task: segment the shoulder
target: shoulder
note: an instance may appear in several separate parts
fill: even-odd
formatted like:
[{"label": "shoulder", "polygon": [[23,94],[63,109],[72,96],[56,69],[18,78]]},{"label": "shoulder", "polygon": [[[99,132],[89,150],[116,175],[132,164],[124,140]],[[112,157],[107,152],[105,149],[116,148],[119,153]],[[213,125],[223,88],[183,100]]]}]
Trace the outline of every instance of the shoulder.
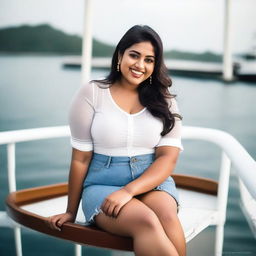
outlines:
[{"label": "shoulder", "polygon": [[110,84],[108,84],[104,82],[105,80],[104,78],[100,78],[100,79],[90,81],[89,83],[92,85],[90,86],[94,88],[94,90],[100,90],[109,88]]},{"label": "shoulder", "polygon": [[83,99],[90,103],[92,105],[94,105],[96,101],[96,98],[98,94],[98,91],[101,90],[102,86],[105,86],[99,82],[93,81],[92,79],[92,81],[85,83],[78,88],[74,96],[75,99]]},{"label": "shoulder", "polygon": [[177,96],[173,96],[173,95],[171,96],[167,99],[168,105],[169,108],[172,113],[176,113],[179,114],[180,112],[178,107],[178,103],[176,97]]},{"label": "shoulder", "polygon": [[93,100],[94,90],[92,85],[90,82],[82,85],[76,90],[76,92],[73,97],[73,101],[85,100],[89,102],[91,104],[93,104]]},{"label": "shoulder", "polygon": [[93,81],[89,81],[91,82],[84,83],[80,88],[79,91],[85,95],[86,96],[93,97],[94,94],[97,89],[98,87],[99,89],[99,84]]}]

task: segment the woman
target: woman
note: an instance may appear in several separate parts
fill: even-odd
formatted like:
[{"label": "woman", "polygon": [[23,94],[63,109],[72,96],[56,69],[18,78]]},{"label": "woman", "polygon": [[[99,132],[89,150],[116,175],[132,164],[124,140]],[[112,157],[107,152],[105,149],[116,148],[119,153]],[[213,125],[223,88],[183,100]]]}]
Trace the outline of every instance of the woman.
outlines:
[{"label": "woman", "polygon": [[49,225],[54,229],[60,230],[63,223],[75,220],[81,196],[82,204],[87,224],[95,224],[99,227],[111,233],[123,236],[132,236],[134,243],[134,250],[136,255],[159,255],[164,256],[185,255],[185,242],[183,230],[177,216],[178,206],[178,196],[174,181],[170,176],[174,169],[179,153],[182,148],[180,136],[181,130],[181,119],[174,96],[169,93],[168,88],[172,84],[163,61],[163,49],[161,40],[157,33],[149,27],[136,25],[127,31],[118,44],[113,56],[111,71],[105,80],[95,80],[80,88],[72,101],[70,115],[71,143],[73,148],[69,179],[68,205],[66,213],[53,216],[49,218]]}]

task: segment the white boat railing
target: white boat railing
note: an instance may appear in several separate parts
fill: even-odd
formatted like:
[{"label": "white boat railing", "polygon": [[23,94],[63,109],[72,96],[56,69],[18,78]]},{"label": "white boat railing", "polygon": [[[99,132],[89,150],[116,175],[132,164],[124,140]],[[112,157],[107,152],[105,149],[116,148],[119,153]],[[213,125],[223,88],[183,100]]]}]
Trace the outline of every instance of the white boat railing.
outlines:
[{"label": "white boat railing", "polygon": [[[214,129],[185,126],[183,128],[182,139],[189,140],[204,140],[218,145],[222,151],[222,157],[220,171],[220,181],[218,191],[218,195],[223,195],[218,197],[218,208],[220,212],[220,216],[219,220],[220,224],[217,228],[216,237],[216,251],[221,255],[223,240],[223,228],[226,217],[226,210],[228,190],[230,167],[231,163],[235,167],[237,175],[246,188],[252,199],[255,203],[256,197],[255,183],[256,177],[256,162],[236,139],[226,132]],[[16,178],[15,147],[16,143],[28,141],[56,138],[66,137],[70,136],[70,132],[68,126],[59,126],[55,127],[49,127],[12,131],[0,132],[0,145],[7,144],[7,155],[8,163],[7,167],[8,171],[9,193],[16,191]],[[19,224],[12,222],[4,211],[0,212],[0,227],[7,226],[14,228],[15,241],[16,245],[16,255],[21,256],[22,254],[22,245]],[[81,251],[76,248],[76,255],[80,255]]]},{"label": "white boat railing", "polygon": [[204,140],[215,144],[219,146],[225,153],[231,161],[236,171],[237,176],[242,180],[252,197],[256,200],[256,188],[255,184],[256,176],[256,162],[245,149],[233,136],[226,132],[220,130],[207,128],[196,127],[186,126],[183,129],[182,139],[187,139]]},{"label": "white boat railing", "polygon": [[[7,167],[8,177],[9,193],[16,191],[16,158],[15,153],[16,143],[37,140],[55,138],[62,137],[66,137],[70,135],[69,131],[68,126],[60,126],[56,127],[50,127],[29,129],[0,132],[0,145],[7,144]],[[5,211],[0,211],[0,227],[4,227],[8,226],[14,228],[14,234],[16,249],[16,256],[22,256],[22,246],[20,225],[11,220],[8,216]]]}]

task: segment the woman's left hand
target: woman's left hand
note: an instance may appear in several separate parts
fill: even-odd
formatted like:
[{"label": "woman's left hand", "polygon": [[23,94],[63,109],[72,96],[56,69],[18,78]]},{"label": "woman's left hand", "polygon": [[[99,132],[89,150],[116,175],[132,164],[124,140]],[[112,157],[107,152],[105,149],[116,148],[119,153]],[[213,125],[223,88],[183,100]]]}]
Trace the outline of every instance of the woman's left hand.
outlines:
[{"label": "woman's left hand", "polygon": [[131,200],[133,196],[126,190],[123,188],[119,190],[112,193],[107,197],[105,199],[101,207],[102,210],[107,216],[116,218],[118,215],[121,209],[125,204]]}]

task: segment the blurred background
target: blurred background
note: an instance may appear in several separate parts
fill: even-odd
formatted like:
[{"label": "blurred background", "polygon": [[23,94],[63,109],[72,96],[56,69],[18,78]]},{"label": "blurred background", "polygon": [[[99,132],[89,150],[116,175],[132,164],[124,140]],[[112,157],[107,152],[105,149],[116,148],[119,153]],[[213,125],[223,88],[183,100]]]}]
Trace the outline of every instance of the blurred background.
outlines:
[{"label": "blurred background", "polygon": [[[112,0],[106,1],[92,0],[93,66],[91,78],[99,78],[108,74],[110,60],[115,46],[126,31],[135,24],[147,24],[159,33],[163,41],[165,52],[165,60],[173,81],[172,92],[176,94],[184,125],[207,127],[219,129],[229,132],[241,143],[254,159],[256,158],[256,110],[255,106],[256,90],[256,25],[255,17],[256,0],[230,0],[230,23],[232,62],[232,75],[228,82],[223,80],[224,23],[225,0]],[[71,97],[81,84],[81,57],[84,16],[84,0],[50,0],[1,0],[0,5],[0,131],[15,130],[50,126],[67,125],[67,116]],[[17,189],[57,183],[67,181],[71,149],[68,138],[35,142],[21,143],[17,145],[16,159],[17,171]],[[227,216],[225,227],[223,255],[256,255],[256,244],[253,235],[240,208],[240,198],[235,170],[232,169],[230,183]],[[176,173],[184,173],[217,179],[220,153],[217,147],[202,143],[194,143],[184,142],[185,151],[181,154]],[[23,251],[24,255],[72,255],[74,247],[71,243],[57,239],[23,228],[22,233]],[[188,244],[188,256],[214,255],[215,227],[209,227]],[[0,211],[5,209],[4,200],[8,193],[6,166],[6,146],[0,146]],[[15,256],[13,233],[10,229],[0,227],[0,256]],[[91,247],[83,248],[85,255],[133,255],[128,253],[115,252]]]}]

